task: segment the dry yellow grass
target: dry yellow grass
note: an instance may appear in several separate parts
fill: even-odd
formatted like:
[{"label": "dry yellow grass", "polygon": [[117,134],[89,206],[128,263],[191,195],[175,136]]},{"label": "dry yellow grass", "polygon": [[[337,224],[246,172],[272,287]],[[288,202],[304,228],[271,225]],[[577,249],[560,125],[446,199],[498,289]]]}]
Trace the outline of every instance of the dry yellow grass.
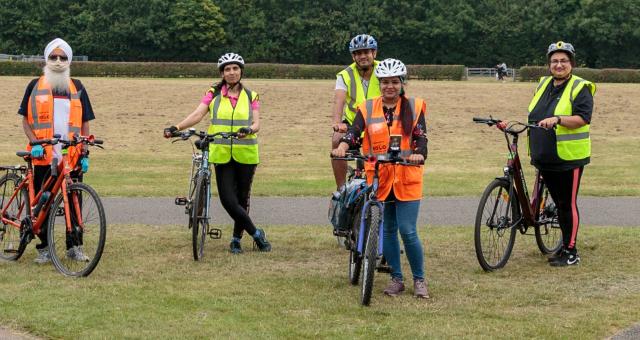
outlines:
[{"label": "dry yellow grass", "polygon": [[[153,79],[85,78],[83,82],[88,89],[97,118],[92,125],[92,133],[105,139],[107,150],[94,152],[90,180],[101,193],[112,195],[173,195],[181,191],[186,180],[190,148],[186,145],[171,144],[161,137],[162,128],[177,122],[193,110],[212,80],[202,79]],[[525,120],[527,106],[536,84],[528,83],[410,81],[408,89],[410,95],[423,97],[428,101],[430,150],[425,176],[426,193],[432,195],[477,195],[493,176],[499,175],[506,151],[503,138],[497,131],[471,122],[472,116],[488,116],[513,120]],[[259,134],[262,160],[254,184],[254,193],[260,195],[321,195],[331,191],[333,181],[329,164],[331,110],[333,101],[333,82],[325,80],[269,80],[247,79],[244,84],[261,95],[262,130]],[[585,172],[584,193],[594,195],[640,195],[640,161],[635,157],[640,140],[636,115],[640,106],[640,84],[601,84],[598,88],[592,134],[594,151],[592,163]],[[0,77],[0,135],[0,163],[19,163],[13,152],[23,147],[25,141],[16,112],[29,77]],[[204,119],[199,128],[206,129],[207,123]]]}]

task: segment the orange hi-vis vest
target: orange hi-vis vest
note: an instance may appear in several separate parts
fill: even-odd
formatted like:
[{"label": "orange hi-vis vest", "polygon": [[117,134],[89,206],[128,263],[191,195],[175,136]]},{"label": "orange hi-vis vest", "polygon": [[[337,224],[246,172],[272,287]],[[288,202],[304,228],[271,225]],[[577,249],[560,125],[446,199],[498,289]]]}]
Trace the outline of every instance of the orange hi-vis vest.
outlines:
[{"label": "orange hi-vis vest", "polygon": [[[402,126],[400,116],[401,99],[399,99],[394,113],[392,125],[389,127],[384,116],[382,97],[377,97],[366,101],[359,106],[359,110],[362,112],[365,123],[364,137],[362,147],[363,153],[370,156],[388,155],[390,135],[401,135],[401,147],[400,156],[405,159],[412,154],[411,143],[411,136],[405,136],[402,131]],[[379,169],[379,183],[377,198],[384,201],[393,189],[394,194],[398,201],[409,201],[418,200],[422,198],[423,166],[410,166],[387,164],[380,164]],[[409,104],[413,120],[412,127],[414,129],[418,121],[420,111],[425,104],[423,99],[417,98],[409,98]],[[375,163],[367,161],[365,165],[366,176],[368,184],[372,185],[375,168]]]},{"label": "orange hi-vis vest", "polygon": [[[27,120],[37,139],[49,139],[53,138],[54,132],[54,99],[51,87],[42,76],[34,87],[29,98],[27,114]],[[80,135],[82,123],[82,106],[80,96],[73,82],[70,79],[69,84],[70,97],[69,130],[67,140],[72,140],[75,134]],[[51,145],[43,145],[45,152],[44,157],[40,159],[33,158],[31,162],[35,165],[51,165],[53,156],[53,149]],[[74,147],[69,147],[68,151],[70,167],[74,168],[83,146],[79,145]],[[31,151],[31,146],[27,144],[27,150]]]}]

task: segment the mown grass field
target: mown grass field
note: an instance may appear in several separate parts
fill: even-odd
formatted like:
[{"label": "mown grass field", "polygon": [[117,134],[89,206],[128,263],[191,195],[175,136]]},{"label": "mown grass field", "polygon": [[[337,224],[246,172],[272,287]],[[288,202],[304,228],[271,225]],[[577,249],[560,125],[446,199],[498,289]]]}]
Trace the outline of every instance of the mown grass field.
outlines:
[{"label": "mown grass field", "polygon": [[[389,276],[377,274],[371,307],[365,308],[358,305],[359,288],[348,284],[346,271],[347,251],[338,248],[328,229],[317,226],[292,226],[266,227],[275,250],[270,253],[254,253],[246,239],[243,244],[246,253],[236,256],[228,254],[226,241],[208,241],[205,261],[197,263],[192,260],[189,234],[184,227],[115,225],[110,226],[106,251],[97,269],[90,277],[82,279],[63,278],[52,266],[39,266],[31,262],[36,253],[31,246],[17,263],[0,262],[0,304],[3,326],[22,330],[38,336],[69,339],[118,338],[283,338],[287,339],[304,338],[480,338],[503,339],[526,338],[601,339],[635,323],[640,317],[640,228],[604,227],[586,227],[580,232],[582,264],[571,268],[551,268],[537,249],[533,237],[518,235],[511,260],[502,271],[483,273],[475,260],[470,227],[422,227],[420,231],[425,248],[427,277],[432,299],[416,300],[411,295],[411,287],[402,297],[392,298],[381,295]],[[408,274],[408,265],[404,261],[404,273]]]},{"label": "mown grass field", "polygon": [[[91,158],[91,169],[87,179],[102,195],[119,196],[172,196],[184,193],[190,164],[190,147],[184,143],[172,144],[160,136],[163,128],[180,120],[194,109],[211,81],[204,79],[149,79],[87,78],[82,80],[89,92],[97,118],[92,124],[92,133],[105,139],[107,149],[94,151]],[[479,195],[484,187],[493,177],[501,174],[506,154],[504,139],[497,130],[473,124],[471,117],[492,115],[497,118],[526,121],[526,109],[535,87],[533,83],[410,81],[408,94],[423,97],[428,101],[429,155],[425,169],[425,194],[438,196]],[[253,194],[265,196],[317,196],[329,194],[334,186],[329,161],[331,112],[333,100],[333,82],[325,80],[261,80],[247,79],[246,85],[260,94],[262,125],[260,134],[261,162],[254,181]],[[640,106],[640,84],[600,84],[596,96],[596,107],[592,127],[593,153],[592,164],[587,167],[581,187],[582,194],[601,196],[640,194],[640,160],[637,156],[640,139],[637,113]],[[25,141],[19,117],[15,114],[30,77],[0,77],[0,164],[20,164],[13,152],[24,148]],[[521,151],[526,163],[526,145],[523,140]],[[204,119],[199,128],[206,129],[208,122]],[[527,167],[527,173],[533,175],[532,167]]]}]

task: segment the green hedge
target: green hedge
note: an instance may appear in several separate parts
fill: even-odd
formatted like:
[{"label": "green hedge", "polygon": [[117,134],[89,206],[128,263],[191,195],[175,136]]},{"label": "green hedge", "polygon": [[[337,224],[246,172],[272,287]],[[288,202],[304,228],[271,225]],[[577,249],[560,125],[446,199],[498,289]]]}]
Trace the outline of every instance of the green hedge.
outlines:
[{"label": "green hedge", "polygon": [[[575,68],[573,73],[587,80],[599,83],[640,83],[640,70],[634,69],[602,69],[580,68]],[[526,67],[521,67],[518,71],[518,79],[521,81],[538,81],[540,77],[545,76],[549,74],[548,68],[543,66],[528,66]]]},{"label": "green hedge", "polygon": [[[158,62],[154,63],[134,62],[73,62],[72,73],[74,77],[156,77],[177,78],[181,77],[194,78],[215,78],[220,77],[214,63],[182,63]],[[269,79],[273,78],[286,79],[332,79],[346,66],[332,65],[310,65],[255,63],[246,65],[245,72],[246,78],[256,78]],[[458,80],[464,79],[464,65],[408,65],[411,79]],[[28,62],[6,61],[0,63],[0,75],[9,75],[36,76],[41,74],[42,62]]]}]

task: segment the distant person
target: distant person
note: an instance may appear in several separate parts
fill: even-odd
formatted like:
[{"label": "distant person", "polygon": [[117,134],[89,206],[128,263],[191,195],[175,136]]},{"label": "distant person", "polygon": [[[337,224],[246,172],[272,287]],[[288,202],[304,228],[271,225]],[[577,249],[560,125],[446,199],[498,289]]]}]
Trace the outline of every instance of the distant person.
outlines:
[{"label": "distant person", "polygon": [[[17,114],[24,116],[22,121],[23,129],[29,141],[41,139],[52,139],[54,134],[59,134],[63,140],[70,140],[76,135],[88,136],[90,132],[90,123],[95,117],[87,91],[80,81],[70,77],[70,69],[73,53],[69,44],[62,39],[57,38],[47,44],[44,51],[45,65],[43,69],[43,75],[31,81],[27,87]],[[51,164],[56,158],[59,165],[62,161],[62,147],[60,143],[54,146],[46,145],[26,146],[31,153],[34,175],[33,183],[35,192],[38,192],[51,174]],[[89,167],[89,158],[82,146],[69,148],[70,165],[74,167],[79,160],[81,167],[81,171],[71,171],[71,178],[81,182]],[[41,264],[51,262],[47,234],[47,224],[46,220],[38,237],[41,243],[35,246],[38,252],[35,262]],[[84,253],[82,244],[74,244],[71,237],[67,237],[67,250],[66,257],[78,261],[90,261]]]},{"label": "distant person", "polygon": [[[399,59],[385,59],[376,66],[375,75],[380,81],[381,96],[367,100],[358,106],[356,116],[351,126],[336,148],[331,151],[334,157],[343,157],[349,148],[359,147],[361,139],[363,153],[369,156],[386,156],[392,135],[401,135],[401,148],[400,155],[408,161],[417,164],[424,162],[427,156],[426,113],[426,102],[420,98],[407,98],[405,92],[407,73],[406,67]],[[414,166],[383,164],[380,169],[377,198],[384,203],[383,248],[383,254],[391,268],[391,279],[383,294],[391,296],[399,296],[405,289],[401,264],[401,254],[398,233],[400,234],[411,269],[415,296],[421,298],[429,298],[424,270],[424,252],[417,231],[417,220],[423,188],[423,166]],[[367,182],[371,186],[375,165],[371,162],[365,162]]]},{"label": "distant person", "polygon": [[[374,73],[375,68],[379,62],[375,60],[378,47],[376,40],[370,35],[361,34],[353,37],[349,44],[349,50],[352,57],[353,63],[337,74],[335,89],[333,115],[333,127],[332,148],[336,148],[354,120],[357,106],[368,99],[380,96],[379,82]],[[332,160],[332,166],[336,184],[338,190],[346,183],[347,162],[342,160]]]},{"label": "distant person", "polygon": [[550,130],[531,129],[529,141],[532,164],[540,171],[558,210],[558,216],[563,238],[563,244],[559,251],[553,254],[549,259],[551,266],[569,266],[578,264],[581,260],[576,247],[576,243],[579,226],[579,213],[577,205],[577,197],[584,166],[590,162],[591,151],[590,126],[594,105],[593,96],[596,90],[595,84],[572,74],[572,70],[575,65],[575,50],[571,44],[560,41],[549,45],[547,52],[547,58],[550,75],[541,78],[529,107],[528,121]]},{"label": "distant person", "polygon": [[164,129],[164,135],[167,139],[175,132],[194,126],[208,114],[211,121],[208,131],[209,134],[220,132],[239,132],[239,139],[221,143],[211,142],[209,160],[214,165],[217,188],[221,204],[234,221],[233,235],[230,244],[230,252],[234,254],[242,254],[241,239],[244,230],[252,236],[260,251],[267,252],[271,250],[271,245],[266,238],[265,231],[256,227],[249,216],[250,196],[252,183],[259,159],[257,133],[260,129],[259,98],[257,93],[246,88],[241,82],[244,66],[244,59],[236,53],[226,53],[219,58],[217,66],[222,79],[208,90],[195,110],[177,125]]},{"label": "distant person", "polygon": [[496,66],[496,70],[498,78],[498,80],[503,81],[504,81],[504,77],[507,76],[508,72],[508,69],[506,63],[503,62],[497,65]]}]

